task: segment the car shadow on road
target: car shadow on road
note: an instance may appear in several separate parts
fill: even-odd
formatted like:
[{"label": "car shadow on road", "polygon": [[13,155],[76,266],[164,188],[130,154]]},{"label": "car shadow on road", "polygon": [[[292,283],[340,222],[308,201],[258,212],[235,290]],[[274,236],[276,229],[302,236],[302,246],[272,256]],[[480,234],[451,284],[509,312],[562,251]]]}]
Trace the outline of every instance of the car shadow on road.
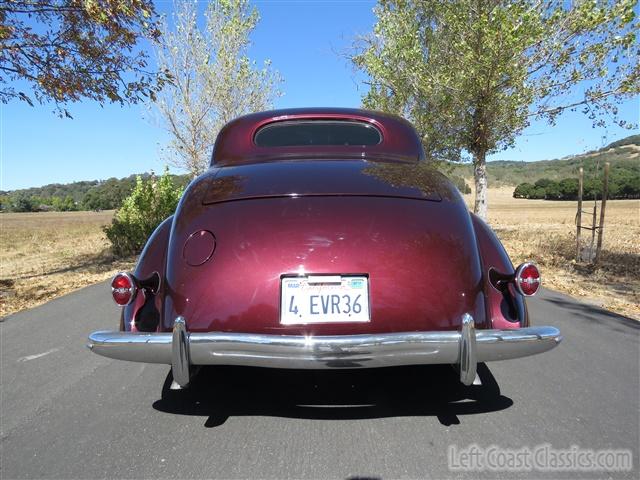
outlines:
[{"label": "car shadow on road", "polygon": [[495,379],[486,364],[478,364],[478,373],[483,385],[466,387],[459,382],[457,373],[448,365],[436,365],[357,370],[284,370],[219,366],[202,368],[187,390],[170,390],[172,375],[168,374],[162,390],[161,399],[153,403],[155,409],[166,413],[207,417],[204,427],[217,427],[233,416],[269,416],[304,419],[347,420],[413,416],[435,416],[443,426],[460,424],[460,416],[503,410],[514,404],[511,399],[502,395]]}]

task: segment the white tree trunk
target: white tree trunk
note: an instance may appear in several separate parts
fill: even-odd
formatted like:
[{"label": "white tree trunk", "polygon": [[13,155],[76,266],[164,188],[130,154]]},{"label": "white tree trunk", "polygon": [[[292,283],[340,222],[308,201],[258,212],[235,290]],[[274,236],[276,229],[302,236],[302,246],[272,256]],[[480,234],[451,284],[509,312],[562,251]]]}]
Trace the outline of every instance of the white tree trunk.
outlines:
[{"label": "white tree trunk", "polygon": [[484,220],[487,221],[487,208],[488,210],[487,193],[488,183],[486,171],[486,161],[484,153],[479,155],[475,156],[474,161],[475,200],[474,207],[474,213]]}]

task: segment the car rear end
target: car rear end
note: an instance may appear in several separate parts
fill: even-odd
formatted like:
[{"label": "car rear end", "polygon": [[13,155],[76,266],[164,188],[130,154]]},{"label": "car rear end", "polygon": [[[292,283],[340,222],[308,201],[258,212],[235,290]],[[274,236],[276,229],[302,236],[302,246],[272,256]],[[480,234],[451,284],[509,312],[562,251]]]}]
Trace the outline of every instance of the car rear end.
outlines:
[{"label": "car rear end", "polygon": [[[222,130],[215,148],[212,168],[188,187],[170,226],[161,280],[146,301],[129,308],[130,321],[123,322],[123,332],[98,332],[90,338],[90,346],[98,353],[111,357],[171,364],[177,382],[184,387],[189,381],[190,365],[211,364],[251,365],[282,368],[359,368],[431,363],[451,363],[459,366],[463,383],[472,383],[477,362],[525,356],[553,348],[562,338],[553,327],[526,327],[526,310],[496,315],[505,292],[519,303],[522,295],[508,286],[515,279],[502,258],[490,281],[487,261],[494,253],[486,232],[477,237],[478,228],[455,187],[425,161],[415,133],[402,119],[358,111],[319,111],[275,115],[268,113],[241,119]],[[143,333],[135,314],[149,302],[157,307],[157,323]],[[525,284],[531,286],[530,270]]]}]

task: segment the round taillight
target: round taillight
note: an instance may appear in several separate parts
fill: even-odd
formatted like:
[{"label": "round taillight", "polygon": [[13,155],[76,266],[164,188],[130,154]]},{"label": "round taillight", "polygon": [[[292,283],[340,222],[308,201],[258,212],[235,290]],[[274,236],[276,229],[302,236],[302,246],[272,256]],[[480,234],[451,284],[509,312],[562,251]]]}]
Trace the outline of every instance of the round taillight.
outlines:
[{"label": "round taillight", "polygon": [[534,263],[527,262],[522,264],[516,269],[515,276],[515,285],[520,293],[526,296],[531,296],[536,294],[541,284],[541,278],[540,273],[537,267]]},{"label": "round taillight", "polygon": [[112,295],[115,303],[121,306],[125,306],[131,303],[135,298],[137,291],[137,287],[136,282],[132,275],[120,271],[113,279],[111,283]]}]

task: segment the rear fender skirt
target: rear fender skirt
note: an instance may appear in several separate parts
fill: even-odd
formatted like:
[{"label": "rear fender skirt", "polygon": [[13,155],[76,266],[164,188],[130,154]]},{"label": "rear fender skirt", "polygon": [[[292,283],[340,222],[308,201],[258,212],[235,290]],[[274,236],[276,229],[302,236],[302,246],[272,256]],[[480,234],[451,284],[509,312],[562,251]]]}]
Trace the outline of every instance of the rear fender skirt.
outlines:
[{"label": "rear fender skirt", "polygon": [[[154,306],[160,314],[160,318],[162,318],[164,285],[163,279],[165,274],[165,270],[167,250],[171,228],[173,223],[173,216],[170,216],[160,224],[149,238],[139,258],[134,272],[134,276],[139,279],[143,279],[150,278],[154,273],[158,274],[161,280],[156,295],[148,294],[153,297]],[[132,328],[132,322],[145,303],[145,295],[140,294],[136,300],[123,309],[120,328],[125,331],[130,331]]]},{"label": "rear fender skirt", "polygon": [[511,329],[529,326],[528,314],[524,298],[511,286],[501,291],[493,287],[489,281],[489,273],[492,268],[503,273],[511,273],[515,271],[512,263],[502,244],[493,231],[484,221],[474,214],[470,214],[476,235],[479,253],[482,264],[484,281],[484,287],[487,300],[487,315],[491,322],[491,328],[498,329]]}]

